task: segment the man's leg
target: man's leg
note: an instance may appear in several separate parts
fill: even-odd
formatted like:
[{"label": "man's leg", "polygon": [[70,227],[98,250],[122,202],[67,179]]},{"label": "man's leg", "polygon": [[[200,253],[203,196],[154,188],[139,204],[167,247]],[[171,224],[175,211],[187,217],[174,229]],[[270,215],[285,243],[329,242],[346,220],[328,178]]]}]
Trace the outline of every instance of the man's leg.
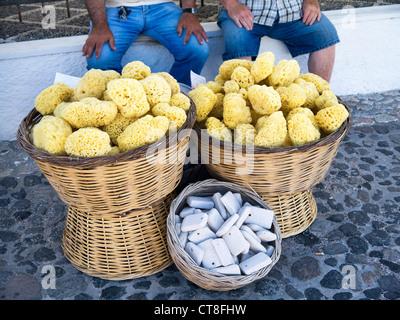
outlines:
[{"label": "man's leg", "polygon": [[221,10],[218,16],[218,24],[223,32],[225,43],[225,51],[222,57],[224,61],[227,60],[240,58],[250,60],[253,56],[257,56],[259,50],[261,38],[267,31],[269,28],[254,24],[253,30],[249,31],[244,28],[239,28],[233,20],[229,16],[227,10]]},{"label": "man's leg", "polygon": [[121,61],[123,56],[142,30],[143,28],[143,18],[140,7],[137,8],[128,8],[132,10],[125,20],[119,17],[119,8],[107,8],[107,18],[110,30],[113,34],[116,46],[116,50],[112,50],[108,43],[104,43],[102,48],[100,57],[96,58],[94,52],[91,57],[87,59],[87,68],[90,69],[114,70],[118,72],[122,71]]},{"label": "man's leg", "polygon": [[308,63],[308,68],[309,72],[316,74],[320,76],[327,81],[330,82],[334,65],[335,57],[335,45],[310,53]]},{"label": "man's leg", "polygon": [[285,23],[276,23],[271,31],[268,35],[269,37],[283,41],[285,43],[293,57],[304,54],[310,54],[308,63],[309,71],[318,75],[328,81],[330,81],[333,69],[335,57],[335,46],[339,41],[338,35],[334,26],[324,14],[322,14],[320,21],[316,21],[311,25],[305,25],[301,19],[296,21]]},{"label": "man's leg", "polygon": [[173,64],[169,73],[179,82],[191,86],[190,75],[190,71],[200,74],[209,55],[209,48],[207,43],[200,44],[194,34],[187,43],[183,45],[185,30],[180,38],[177,32],[177,28],[178,22],[182,14],[182,9],[174,3],[164,3],[147,6],[149,10],[145,13],[146,25],[143,33],[151,37],[159,42],[168,49],[175,59]]}]

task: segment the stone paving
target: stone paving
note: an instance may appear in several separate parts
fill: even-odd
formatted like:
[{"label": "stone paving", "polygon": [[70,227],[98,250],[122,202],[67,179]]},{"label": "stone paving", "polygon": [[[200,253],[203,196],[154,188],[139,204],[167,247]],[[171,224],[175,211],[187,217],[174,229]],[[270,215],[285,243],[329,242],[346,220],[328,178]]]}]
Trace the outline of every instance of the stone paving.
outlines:
[{"label": "stone paving", "polygon": [[[308,229],[297,235],[282,240],[282,256],[267,276],[240,289],[225,292],[207,291],[186,280],[174,265],[148,277],[121,281],[106,280],[86,275],[74,268],[64,256],[61,247],[61,241],[66,215],[66,208],[32,159],[23,151],[18,148],[16,141],[0,141],[0,299],[23,299],[130,300],[359,300],[363,299],[380,300],[400,300],[400,90],[381,93],[341,97],[352,110],[353,123],[338,152],[325,180],[312,189],[318,208],[317,217]],[[48,273],[48,266],[55,269],[55,289],[41,284]]]}]

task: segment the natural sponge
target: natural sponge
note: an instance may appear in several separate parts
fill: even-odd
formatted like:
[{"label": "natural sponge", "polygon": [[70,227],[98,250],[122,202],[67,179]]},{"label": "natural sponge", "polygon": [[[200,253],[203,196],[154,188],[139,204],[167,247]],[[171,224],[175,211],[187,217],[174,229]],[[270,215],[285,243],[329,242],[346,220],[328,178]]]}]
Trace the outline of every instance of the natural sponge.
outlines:
[{"label": "natural sponge", "polygon": [[80,101],[70,103],[63,109],[61,113],[61,117],[70,123],[74,128],[95,127],[100,127],[108,124],[113,121],[116,116],[118,112],[118,108],[114,102],[106,101],[102,101],[95,98],[85,98]]},{"label": "natural sponge", "polygon": [[227,60],[223,62],[219,68],[219,74],[223,79],[227,80],[231,79],[231,75],[233,71],[236,67],[240,66],[244,67],[250,71],[253,64],[253,62],[249,60],[243,59],[230,59],[232,60]]},{"label": "natural sponge", "polygon": [[119,136],[117,140],[119,147],[121,152],[125,152],[148,144],[154,143],[165,135],[169,127],[169,122],[168,118],[161,116],[154,117],[150,115],[145,116],[140,118],[128,126]]},{"label": "natural sponge", "polygon": [[50,115],[45,115],[39,122],[33,126],[31,134],[33,145],[37,148],[55,155],[65,155],[65,150],[64,146],[67,138],[72,132],[72,128],[64,119],[60,118]]},{"label": "natural sponge", "polygon": [[153,115],[158,116],[164,116],[168,118],[176,127],[176,129],[180,129],[187,119],[187,117],[186,112],[182,109],[178,107],[169,105],[168,103],[159,103],[154,106],[151,111],[152,111]]},{"label": "natural sponge", "polygon": [[224,123],[218,119],[214,117],[211,117],[207,118],[205,126],[206,126],[207,130],[208,133],[212,136],[220,140],[222,140],[232,142],[232,134],[230,129],[226,127]]},{"label": "natural sponge", "polygon": [[189,111],[191,105],[189,97],[182,93],[183,92],[179,92],[172,95],[169,103],[171,106],[175,106],[180,108],[187,112]]},{"label": "natural sponge", "polygon": [[284,113],[285,117],[292,109],[300,107],[305,103],[307,98],[305,90],[299,85],[294,83],[293,83],[286,87],[280,87],[276,89],[276,90],[280,96],[282,105],[280,110]]},{"label": "natural sponge", "polygon": [[110,138],[114,145],[117,145],[117,139],[120,134],[132,123],[138,119],[131,119],[124,117],[121,113],[117,113],[117,114],[113,121],[112,121],[108,124],[102,127],[102,130],[108,133],[110,137]]},{"label": "natural sponge", "polygon": [[84,98],[89,97],[94,97],[98,99],[102,99],[103,93],[106,89],[106,78],[104,75],[102,70],[96,69],[91,69],[85,73],[85,75],[81,78],[77,84],[74,89],[74,98],[78,101]]},{"label": "natural sponge", "polygon": [[226,126],[231,129],[235,129],[238,124],[245,123],[250,123],[252,122],[250,107],[246,106],[246,102],[243,98],[241,94],[234,93],[230,93],[225,96],[223,102],[223,120]]},{"label": "natural sponge", "polygon": [[101,71],[104,77],[105,77],[106,85],[112,80],[118,79],[121,78],[121,74],[114,70],[103,70]]},{"label": "natural sponge", "polygon": [[293,82],[299,85],[304,89],[306,96],[306,100],[303,106],[312,109],[314,109],[316,105],[316,101],[320,96],[316,87],[312,82],[308,82],[302,79],[298,78]]},{"label": "natural sponge", "polygon": [[335,131],[342,125],[344,121],[348,118],[349,114],[346,108],[342,104],[338,104],[333,106],[325,108],[319,111],[315,116],[315,118],[320,128],[327,133],[330,133]]},{"label": "natural sponge", "polygon": [[286,119],[287,122],[295,115],[300,113],[308,117],[314,126],[314,127],[318,129],[318,125],[316,120],[314,114],[311,109],[304,107],[297,107],[299,108],[292,109],[287,116]]},{"label": "natural sponge", "polygon": [[254,144],[257,146],[262,146],[271,148],[278,147],[284,147],[287,135],[287,124],[282,112],[283,111],[276,111],[268,117],[265,123],[257,134],[255,138]]},{"label": "natural sponge", "polygon": [[242,66],[237,66],[233,71],[231,75],[231,80],[232,80],[236,81],[239,85],[241,89],[242,88],[246,89],[253,85],[254,85],[254,77],[247,68],[246,68]]},{"label": "natural sponge", "polygon": [[171,90],[171,95],[173,95],[180,92],[180,87],[178,82],[173,76],[166,72],[160,72],[155,74],[164,78],[170,86]]},{"label": "natural sponge", "polygon": [[321,77],[315,74],[311,73],[307,73],[299,75],[299,78],[309,82],[312,82],[316,87],[320,95],[323,91],[332,89],[331,88],[329,82],[325,80]]},{"label": "natural sponge", "polygon": [[227,80],[224,84],[223,88],[225,93],[225,94],[232,93],[239,93],[240,89],[240,87],[238,83],[236,81],[232,80]]},{"label": "natural sponge", "polygon": [[269,51],[262,53],[258,55],[253,64],[250,71],[253,76],[256,83],[257,83],[267,78],[272,72],[273,71],[275,58],[273,53]]},{"label": "natural sponge", "polygon": [[297,61],[293,59],[289,60],[284,59],[279,61],[274,67],[272,72],[268,78],[269,84],[275,87],[284,87],[288,86],[293,83],[295,79],[299,77],[300,73],[300,68]]},{"label": "natural sponge", "polygon": [[171,88],[167,81],[161,76],[155,75],[151,75],[140,81],[140,82],[144,89],[150,106],[152,107],[159,103],[169,103],[171,96]]},{"label": "natural sponge", "polygon": [[320,96],[315,100],[315,104],[318,110],[320,110],[331,106],[336,105],[339,103],[337,98],[335,94],[330,90],[324,90]]},{"label": "natural sponge", "polygon": [[256,130],[253,125],[249,124],[239,124],[234,131],[234,141],[236,144],[247,145],[254,145],[254,140],[257,133]]},{"label": "natural sponge", "polygon": [[68,155],[80,157],[94,157],[106,155],[110,152],[111,148],[110,139],[109,135],[105,132],[98,128],[88,127],[86,128],[81,128],[69,135],[65,142],[65,149]]},{"label": "natural sponge", "polygon": [[151,70],[149,66],[145,65],[143,62],[139,61],[132,61],[124,66],[121,73],[122,78],[128,78],[137,80],[141,80],[151,75]]},{"label": "natural sponge", "polygon": [[113,102],[115,102],[120,112],[124,117],[129,118],[137,118],[145,114],[150,110],[150,106],[147,100],[146,93],[142,85],[138,80],[132,79],[117,79],[109,82],[107,86],[107,92]]},{"label": "natural sponge", "polygon": [[288,121],[288,130],[291,142],[294,146],[298,146],[320,139],[320,134],[319,130],[315,127],[308,116],[302,113],[295,113]]},{"label": "natural sponge", "polygon": [[53,112],[59,104],[68,100],[73,94],[74,90],[69,86],[61,82],[57,82],[40,92],[38,96],[36,96],[35,101],[35,107],[37,111],[43,115],[49,115],[53,113]]},{"label": "natural sponge", "polygon": [[263,115],[267,115],[271,114],[276,111],[278,111],[281,107],[281,99],[279,93],[272,88],[274,87],[268,87],[265,85],[252,85],[248,90],[248,98],[253,108],[258,114]]},{"label": "natural sponge", "polygon": [[206,118],[213,108],[215,103],[217,100],[217,95],[210,89],[206,86],[198,86],[193,90],[188,93],[188,96],[192,99],[196,106],[196,121],[200,122],[206,119]]}]

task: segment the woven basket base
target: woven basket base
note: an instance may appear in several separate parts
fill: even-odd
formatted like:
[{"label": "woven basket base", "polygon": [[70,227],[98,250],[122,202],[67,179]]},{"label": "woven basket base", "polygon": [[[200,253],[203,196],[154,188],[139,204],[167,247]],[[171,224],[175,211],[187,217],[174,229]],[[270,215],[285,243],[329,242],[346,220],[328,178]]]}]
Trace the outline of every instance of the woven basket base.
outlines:
[{"label": "woven basket base", "polygon": [[166,220],[169,212],[169,207],[174,195],[169,195],[163,200],[150,207],[132,211],[124,215],[110,214],[101,215],[94,213],[89,213],[69,207],[62,242],[62,248],[66,257],[74,267],[86,274],[97,277],[110,280],[121,280],[137,278],[152,275],[164,269],[173,263],[169,253],[166,236],[167,230]]},{"label": "woven basket base", "polygon": [[282,238],[287,238],[301,233],[309,227],[316,217],[317,213],[317,205],[310,189],[295,194],[271,196],[261,195],[261,197],[275,213],[278,224],[282,234]]}]

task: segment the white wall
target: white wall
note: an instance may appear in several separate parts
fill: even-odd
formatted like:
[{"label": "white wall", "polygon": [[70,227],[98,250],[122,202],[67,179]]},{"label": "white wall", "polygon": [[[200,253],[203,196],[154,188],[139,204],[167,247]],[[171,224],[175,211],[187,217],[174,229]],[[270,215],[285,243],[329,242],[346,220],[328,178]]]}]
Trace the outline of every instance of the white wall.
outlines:
[{"label": "white wall", "polygon": [[[400,55],[400,5],[392,5],[348,10],[340,10],[324,12],[336,26],[341,42],[337,45],[335,70],[331,83],[334,92],[339,96],[343,95],[400,89],[400,64],[397,59]],[[0,140],[14,140],[19,123],[33,107],[34,99],[39,92],[53,83],[55,72],[81,77],[86,71],[86,61],[81,55],[81,48],[87,36],[73,37],[0,44],[0,94],[2,101],[0,108],[3,116],[0,121]],[[141,60],[150,66],[154,72],[167,71],[172,64],[172,57],[166,49],[147,37],[140,37],[129,50],[123,61]],[[224,47],[222,33],[215,23],[204,23],[210,42],[211,52],[202,74],[208,80],[212,80],[218,72]],[[291,58],[285,46],[280,41],[264,38],[260,51],[272,50],[277,60]],[[307,55],[296,58],[300,64],[302,73],[307,72]]]}]

